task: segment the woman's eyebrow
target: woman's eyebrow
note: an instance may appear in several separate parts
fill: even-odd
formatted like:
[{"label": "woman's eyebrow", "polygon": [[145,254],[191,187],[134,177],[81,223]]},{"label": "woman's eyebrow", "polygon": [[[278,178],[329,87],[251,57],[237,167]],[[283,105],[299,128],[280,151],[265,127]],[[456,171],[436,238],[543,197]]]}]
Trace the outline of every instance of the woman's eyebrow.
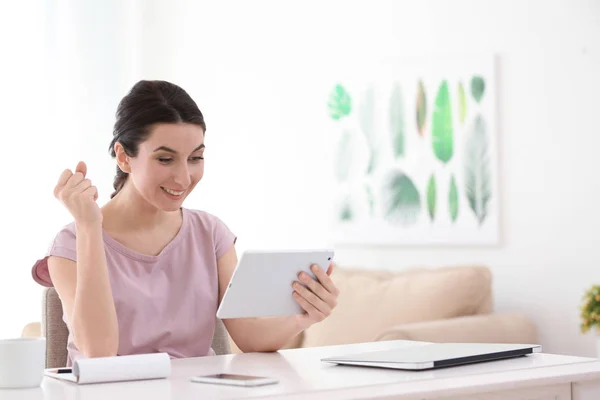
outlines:
[{"label": "woman's eyebrow", "polygon": [[[161,146],[157,148],[152,152],[162,151],[171,152],[169,153],[177,154],[177,151],[168,147],[164,146]],[[197,151],[203,148],[205,148],[205,146],[206,145],[202,144],[192,151],[192,153]]]}]

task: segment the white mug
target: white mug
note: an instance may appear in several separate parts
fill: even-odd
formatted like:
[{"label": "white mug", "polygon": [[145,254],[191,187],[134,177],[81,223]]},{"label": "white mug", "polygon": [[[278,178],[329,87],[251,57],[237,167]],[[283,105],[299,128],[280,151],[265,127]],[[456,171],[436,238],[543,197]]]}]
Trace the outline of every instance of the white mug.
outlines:
[{"label": "white mug", "polygon": [[40,386],[44,375],[46,346],[46,340],[43,336],[38,338],[20,338],[0,340],[0,389],[5,388],[31,388]]}]

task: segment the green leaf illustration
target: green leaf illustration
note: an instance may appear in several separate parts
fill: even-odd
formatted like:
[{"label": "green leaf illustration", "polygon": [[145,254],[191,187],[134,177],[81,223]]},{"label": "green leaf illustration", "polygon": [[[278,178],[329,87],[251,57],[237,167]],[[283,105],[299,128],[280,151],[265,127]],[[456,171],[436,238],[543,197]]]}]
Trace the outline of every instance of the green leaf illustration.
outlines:
[{"label": "green leaf illustration", "polygon": [[366,138],[369,150],[369,161],[367,169],[367,173],[370,174],[374,171],[378,163],[378,158],[376,152],[376,148],[374,126],[374,90],[373,86],[369,86],[365,92],[358,111],[358,118],[360,127]]},{"label": "green leaf illustration", "polygon": [[491,168],[489,150],[489,141],[485,121],[481,115],[478,114],[469,130],[466,140],[465,163],[465,189],[470,208],[475,215],[480,225],[484,222],[488,214],[488,209],[489,201],[492,195]]},{"label": "green leaf illustration", "polygon": [[482,76],[473,76],[471,80],[471,92],[475,100],[479,103],[482,98],[484,94],[485,88],[485,82]]},{"label": "green leaf illustration", "polygon": [[405,155],[405,130],[404,103],[401,88],[399,84],[395,84],[392,90],[390,101],[389,111],[390,121],[389,119],[390,126],[390,130],[392,137],[392,141],[394,153],[397,158]]},{"label": "green leaf illustration", "polygon": [[350,201],[347,197],[341,204],[338,216],[340,221],[346,222],[349,221],[353,220],[354,216],[354,212]]},{"label": "green leaf illustration", "polygon": [[447,82],[445,79],[440,86],[435,101],[435,108],[432,117],[432,140],[434,153],[437,158],[445,164],[453,157],[453,130],[451,108],[449,91]]},{"label": "green leaf illustration", "polygon": [[365,188],[366,193],[368,202],[370,215],[373,216],[374,214],[374,196],[372,191],[369,185],[366,185]]},{"label": "green leaf illustration", "polygon": [[335,163],[335,176],[339,182],[343,182],[347,180],[350,172],[354,157],[355,134],[350,130],[344,130],[337,147]]},{"label": "green leaf illustration", "polygon": [[427,111],[427,105],[425,88],[423,82],[420,80],[418,84],[418,87],[416,103],[416,113],[417,125],[418,131],[421,136],[424,136],[425,132],[426,117]]},{"label": "green leaf illustration", "polygon": [[459,201],[458,190],[455,178],[452,174],[449,193],[449,205],[450,215],[452,222],[455,222],[457,218],[459,209]]},{"label": "green leaf illustration", "polygon": [[421,210],[421,202],[420,195],[417,188],[411,179],[403,173],[398,171],[394,171],[388,177],[382,188],[382,198],[385,219],[392,223],[404,225],[414,224]]},{"label": "green leaf illustration", "polygon": [[345,116],[349,115],[351,111],[351,100],[350,96],[346,90],[341,84],[337,84],[332,90],[329,95],[328,104],[329,114],[332,119],[338,120]]},{"label": "green leaf illustration", "polygon": [[458,102],[459,118],[461,125],[463,125],[465,121],[467,112],[467,108],[465,91],[462,82],[459,82],[458,91]]},{"label": "green leaf illustration", "polygon": [[432,222],[435,219],[436,209],[436,185],[435,176],[436,175],[432,174],[428,182],[427,189],[427,205],[428,213]]}]

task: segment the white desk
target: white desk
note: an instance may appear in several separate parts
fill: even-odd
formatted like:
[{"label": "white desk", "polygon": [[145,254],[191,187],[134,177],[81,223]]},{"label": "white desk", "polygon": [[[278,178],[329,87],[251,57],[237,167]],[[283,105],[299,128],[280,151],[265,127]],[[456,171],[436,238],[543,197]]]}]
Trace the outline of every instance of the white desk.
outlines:
[{"label": "white desk", "polygon": [[[70,400],[164,400],[253,398],[320,399],[371,398],[474,400],[600,400],[600,361],[595,359],[545,354],[536,354],[525,357],[430,371],[405,371],[335,365],[321,362],[322,357],[419,345],[426,343],[403,341],[387,341],[352,345],[286,350],[275,353],[256,353],[172,360],[172,373],[170,379],[87,385],[79,386],[45,377],[41,388],[20,390],[0,390],[0,400]],[[189,381],[190,376],[221,372],[260,375],[279,378],[280,384],[253,388],[246,388],[194,383]]]}]

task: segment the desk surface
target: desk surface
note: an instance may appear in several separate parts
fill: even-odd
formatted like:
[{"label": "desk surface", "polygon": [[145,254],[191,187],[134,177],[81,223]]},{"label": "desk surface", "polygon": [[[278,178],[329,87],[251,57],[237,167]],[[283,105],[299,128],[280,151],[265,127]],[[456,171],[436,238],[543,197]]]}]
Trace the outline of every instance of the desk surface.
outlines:
[{"label": "desk surface", "polygon": [[[324,357],[421,345],[428,343],[404,341],[388,341],[338,346],[285,350],[275,353],[254,353],[172,360],[172,373],[169,379],[86,385],[77,385],[45,377],[41,388],[18,390],[0,390],[0,398],[9,400],[38,399],[118,400],[123,399],[146,400],[177,400],[209,398],[223,399],[252,398],[320,399],[355,398],[369,398],[399,394],[427,396],[474,393],[510,387],[514,389],[584,380],[600,380],[600,362],[596,359],[538,353],[530,356],[430,371],[405,371],[335,365],[319,361]],[[280,384],[251,388],[235,387],[191,382],[189,377],[223,372],[275,377],[280,380]]]}]

